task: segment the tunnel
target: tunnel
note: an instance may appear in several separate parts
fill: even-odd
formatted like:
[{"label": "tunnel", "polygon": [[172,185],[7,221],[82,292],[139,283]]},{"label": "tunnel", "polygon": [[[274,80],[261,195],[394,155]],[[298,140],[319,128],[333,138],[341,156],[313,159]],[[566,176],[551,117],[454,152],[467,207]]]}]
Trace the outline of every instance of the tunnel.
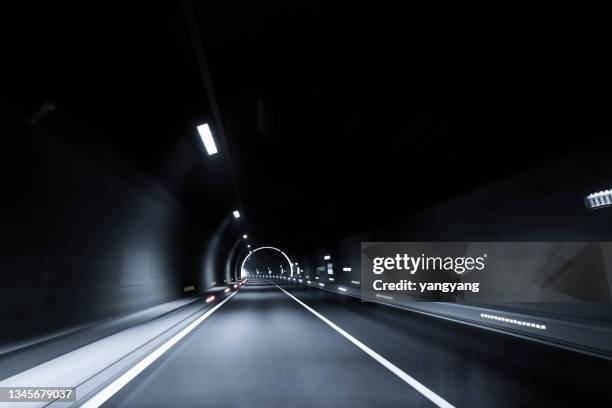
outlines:
[{"label": "tunnel", "polygon": [[180,0],[176,2],[8,4],[3,27],[2,123],[0,407],[543,407],[612,406],[612,148],[606,98],[610,87],[604,12],[546,8],[448,6],[266,1],[234,2]]}]

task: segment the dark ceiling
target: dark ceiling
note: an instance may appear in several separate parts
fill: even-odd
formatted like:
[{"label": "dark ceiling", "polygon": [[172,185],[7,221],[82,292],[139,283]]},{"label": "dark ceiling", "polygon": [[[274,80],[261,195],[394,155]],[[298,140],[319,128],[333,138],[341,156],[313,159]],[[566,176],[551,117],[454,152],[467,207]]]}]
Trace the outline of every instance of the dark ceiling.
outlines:
[{"label": "dark ceiling", "polygon": [[[214,226],[235,207],[241,207],[249,234],[257,244],[274,244],[295,252],[312,249],[379,226],[487,184],[600,141],[595,119],[603,109],[590,92],[601,85],[596,78],[605,71],[604,58],[597,50],[597,26],[578,34],[565,31],[546,13],[531,9],[528,15],[492,12],[490,19],[459,17],[456,11],[329,8],[326,2],[219,2],[150,2],[136,6],[85,3],[61,10],[54,4],[21,11],[11,34],[17,67],[8,77],[12,84],[9,111],[26,122],[45,101],[52,101],[57,108],[46,120],[60,131],[67,121],[78,124],[85,132],[66,132],[64,138],[97,156],[102,145],[155,179],[169,191],[206,227]],[[214,157],[206,157],[194,127],[205,120],[215,125],[196,52],[205,53],[225,128],[226,148]],[[184,17],[187,9],[200,31],[203,48],[195,51]]]}]

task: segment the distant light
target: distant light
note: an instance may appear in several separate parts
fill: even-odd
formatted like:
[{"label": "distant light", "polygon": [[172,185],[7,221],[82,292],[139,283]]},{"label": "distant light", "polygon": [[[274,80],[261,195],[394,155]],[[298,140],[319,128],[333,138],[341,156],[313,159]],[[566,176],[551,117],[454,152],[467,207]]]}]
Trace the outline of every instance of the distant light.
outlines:
[{"label": "distant light", "polygon": [[347,271],[348,272],[352,271],[352,268],[350,267],[345,267],[344,266],[343,271]]},{"label": "distant light", "polygon": [[247,244],[247,248],[250,248],[252,246],[249,244]]},{"label": "distant light", "polygon": [[585,202],[586,207],[591,209],[595,208],[611,206],[612,204],[612,189],[608,190],[602,191],[590,194],[586,197]]},{"label": "distant light", "polygon": [[309,280],[306,282],[309,284],[311,284],[311,281]]},{"label": "distant light", "polygon": [[323,283],[319,283],[319,286],[323,287],[326,285]]},{"label": "distant light", "polygon": [[235,290],[237,288],[237,284],[234,284],[233,287]]},{"label": "distant light", "polygon": [[226,288],[224,291],[224,293],[228,293],[230,290],[230,288]]},{"label": "distant light", "polygon": [[240,219],[240,212],[238,210],[234,210],[233,213],[234,218],[238,219],[239,217]]},{"label": "distant light", "polygon": [[339,290],[345,292],[347,292],[347,289],[344,287],[338,287]]},{"label": "distant light", "polygon": [[208,303],[212,302],[215,298],[215,296],[211,296],[207,298],[206,299],[206,303]]},{"label": "distant light", "polygon": [[208,124],[205,123],[196,127],[203,142],[207,152],[209,156],[217,153],[218,151]]},{"label": "distant light", "polygon": [[334,278],[328,278],[329,281],[335,281]]},{"label": "distant light", "polygon": [[356,285],[360,285],[360,281],[352,280],[351,283]]},{"label": "distant light", "polygon": [[304,281],[301,279],[298,280],[300,284],[301,283]]},{"label": "distant light", "polygon": [[325,255],[324,258],[324,260],[330,260],[331,256],[330,258],[330,255]]},{"label": "distant light", "polygon": [[[246,235],[245,233],[243,236],[244,239],[247,239],[248,237],[247,233]],[[238,215],[239,216],[235,218],[237,218],[240,216]]]}]

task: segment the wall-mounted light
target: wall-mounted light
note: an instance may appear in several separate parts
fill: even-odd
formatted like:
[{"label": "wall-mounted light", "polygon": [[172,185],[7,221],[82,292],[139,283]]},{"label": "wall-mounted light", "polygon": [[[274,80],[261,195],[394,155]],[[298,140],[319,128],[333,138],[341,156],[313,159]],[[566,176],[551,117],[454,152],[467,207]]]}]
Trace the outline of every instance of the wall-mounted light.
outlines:
[{"label": "wall-mounted light", "polygon": [[211,132],[209,127],[207,123],[205,123],[196,127],[201,139],[203,142],[206,150],[209,156],[217,153],[218,151]]},{"label": "wall-mounted light", "polygon": [[240,218],[240,212],[238,210],[234,210],[233,213],[234,218],[236,219]]},{"label": "wall-mounted light", "polygon": [[532,322],[522,321],[518,320],[490,314],[481,313],[479,317],[494,320],[521,326],[525,326],[542,330],[546,330],[546,325]]},{"label": "wall-mounted light", "polygon": [[592,209],[601,207],[612,206],[612,189],[609,190],[601,191],[594,193],[588,195],[585,199],[585,203],[586,207]]}]

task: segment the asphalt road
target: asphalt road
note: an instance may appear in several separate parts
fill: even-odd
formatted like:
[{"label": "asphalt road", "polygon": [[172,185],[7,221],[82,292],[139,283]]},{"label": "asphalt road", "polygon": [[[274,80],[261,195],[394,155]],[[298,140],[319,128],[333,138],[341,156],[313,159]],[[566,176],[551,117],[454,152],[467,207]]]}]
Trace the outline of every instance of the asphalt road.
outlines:
[{"label": "asphalt road", "polygon": [[[436,406],[420,391],[406,382],[276,286],[266,282],[251,282],[186,337],[112,397],[104,406],[141,407],[311,407],[316,406],[379,407]],[[285,284],[284,289],[450,404],[463,407],[576,406],[577,402],[609,405],[611,398],[610,362],[511,337],[346,297],[320,290]]]}]

